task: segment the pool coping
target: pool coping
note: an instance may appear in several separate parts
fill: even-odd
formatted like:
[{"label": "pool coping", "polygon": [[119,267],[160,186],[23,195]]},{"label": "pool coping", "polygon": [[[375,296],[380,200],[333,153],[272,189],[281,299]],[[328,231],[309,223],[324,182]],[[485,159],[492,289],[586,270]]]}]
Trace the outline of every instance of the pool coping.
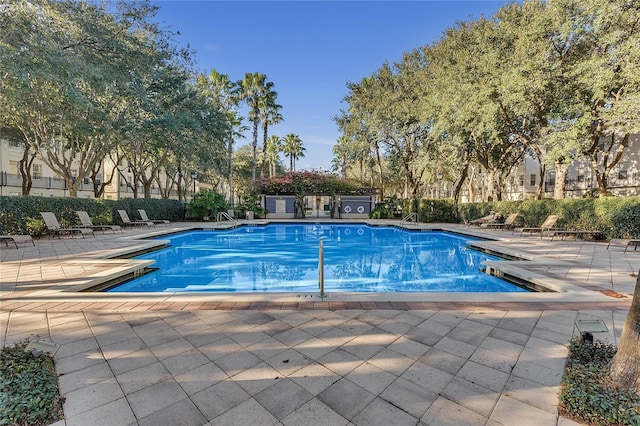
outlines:
[{"label": "pool coping", "polygon": [[[69,302],[108,303],[115,302],[176,304],[202,303],[235,304],[247,306],[254,304],[333,304],[337,305],[354,303],[369,304],[456,303],[462,302],[474,304],[501,303],[580,303],[615,304],[623,307],[630,304],[630,298],[623,295],[615,295],[603,288],[599,290],[596,286],[584,286],[569,282],[570,280],[536,272],[536,267],[548,267],[551,263],[561,266],[572,263],[541,256],[535,256],[499,245],[505,234],[495,234],[496,239],[489,239],[486,234],[480,234],[473,229],[464,228],[442,224],[402,224],[368,220],[341,221],[337,223],[363,223],[375,226],[391,226],[414,231],[443,231],[482,239],[469,243],[473,246],[507,254],[528,260],[502,262],[498,261],[486,261],[487,268],[534,282],[558,291],[553,293],[468,293],[448,292],[392,293],[361,293],[331,292],[321,298],[318,293],[167,293],[111,293],[77,292],[81,288],[86,288],[147,266],[153,262],[118,258],[124,255],[166,244],[166,240],[148,240],[151,238],[181,232],[204,229],[228,229],[238,226],[265,225],[269,223],[300,223],[292,220],[261,220],[250,222],[218,225],[211,223],[184,227],[176,230],[170,228],[124,237],[136,243],[128,247],[112,250],[105,254],[72,259],[73,264],[101,264],[105,269],[69,283],[60,282],[45,289],[32,291],[27,294],[12,294],[9,300],[28,302]],[[325,220],[305,220],[301,223],[336,223]],[[8,295],[4,292],[0,296],[0,302]]]}]

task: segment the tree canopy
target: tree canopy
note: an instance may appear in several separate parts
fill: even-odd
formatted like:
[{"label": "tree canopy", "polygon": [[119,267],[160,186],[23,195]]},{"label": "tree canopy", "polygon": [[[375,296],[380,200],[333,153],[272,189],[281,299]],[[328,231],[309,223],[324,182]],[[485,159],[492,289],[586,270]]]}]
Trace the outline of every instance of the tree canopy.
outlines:
[{"label": "tree canopy", "polygon": [[[528,156],[539,162],[539,177],[551,169],[556,175],[556,198],[563,198],[567,164],[576,159],[590,160],[601,193],[606,193],[609,173],[620,160],[631,134],[640,132],[640,60],[640,4],[624,0],[589,0],[578,2],[567,0],[532,0],[505,5],[492,16],[458,24],[447,30],[439,40],[406,53],[398,63],[385,63],[371,75],[347,84],[346,108],[334,118],[342,134],[334,149],[334,168],[349,176],[368,174],[382,186],[407,197],[424,191],[420,184],[434,183],[437,173],[454,184],[455,200],[464,184],[473,192],[479,166],[489,174],[487,195],[501,199],[507,176]],[[537,181],[539,198],[543,193],[543,178]],[[402,187],[389,177],[403,177]]]}]

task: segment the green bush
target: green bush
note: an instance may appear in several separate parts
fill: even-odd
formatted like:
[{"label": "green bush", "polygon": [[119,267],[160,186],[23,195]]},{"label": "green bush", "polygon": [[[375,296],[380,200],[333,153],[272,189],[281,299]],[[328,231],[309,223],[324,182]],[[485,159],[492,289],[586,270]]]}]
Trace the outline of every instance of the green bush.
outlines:
[{"label": "green bush", "polygon": [[402,202],[402,215],[405,216],[413,212],[417,212],[419,222],[434,223],[454,223],[459,222],[459,216],[456,204],[452,200],[444,199],[419,199],[407,199]]},{"label": "green bush", "polygon": [[62,417],[62,406],[58,391],[57,382],[53,360],[48,356],[35,357],[32,353],[24,350],[29,341],[22,341],[10,347],[3,347],[0,351],[0,425],[46,425],[52,423]]},{"label": "green bush", "polygon": [[243,203],[234,207],[234,213],[236,217],[245,218],[246,216],[246,212],[251,211],[254,213],[255,217],[264,217],[269,212],[260,205],[259,196],[254,192],[252,192],[247,195],[243,195]]},{"label": "green bush", "polygon": [[557,225],[569,229],[575,229],[597,231],[603,232],[607,238],[630,238],[640,235],[640,197],[602,197],[594,198],[555,200],[546,199],[542,200],[510,201],[462,204],[458,206],[459,221],[463,223],[473,219],[487,215],[491,211],[501,212],[505,217],[510,213],[519,213],[517,226],[539,226],[549,214],[558,214],[560,219]]},{"label": "green bush", "polygon": [[226,212],[230,207],[221,194],[219,194],[212,190],[206,189],[201,189],[195,196],[193,200],[188,204],[186,209],[188,217],[194,219],[202,219],[207,217],[210,218],[215,219],[217,214],[221,212]]},{"label": "green bush", "polygon": [[640,397],[631,389],[618,389],[610,380],[608,376],[610,362],[616,352],[616,348],[609,344],[597,341],[593,343],[584,342],[580,339],[572,339],[570,343],[569,352],[562,381],[562,386],[559,398],[559,412],[567,417],[592,425],[640,425]]},{"label": "green bush", "polygon": [[44,224],[39,213],[47,211],[54,213],[63,227],[78,226],[80,222],[75,211],[82,210],[87,212],[95,224],[116,224],[117,209],[125,209],[133,221],[139,218],[137,209],[144,209],[151,219],[166,219],[172,221],[179,221],[184,220],[184,204],[176,200],[158,199],[139,199],[103,200],[61,197],[17,196],[0,196],[0,234],[28,234],[39,237],[44,229]]}]

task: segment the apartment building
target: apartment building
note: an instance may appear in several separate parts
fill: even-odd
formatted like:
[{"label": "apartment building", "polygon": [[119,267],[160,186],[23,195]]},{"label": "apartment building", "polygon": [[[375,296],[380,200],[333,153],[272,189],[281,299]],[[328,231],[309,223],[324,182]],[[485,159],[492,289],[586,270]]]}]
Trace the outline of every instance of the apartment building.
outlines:
[{"label": "apartment building", "polygon": [[[19,168],[19,164],[23,154],[23,148],[21,144],[0,140],[0,195],[9,196],[22,195],[22,178]],[[32,184],[30,195],[47,197],[51,196],[64,197],[69,196],[69,191],[66,182],[62,177],[57,175],[40,160],[36,158],[31,166]],[[118,167],[118,171],[114,174],[110,184],[106,186],[102,198],[115,200],[134,197],[134,191],[128,183],[132,181],[132,174],[128,168],[114,164],[109,159],[105,159],[102,166],[102,176],[97,179],[98,183],[106,181],[104,176],[110,176],[113,169]],[[93,181],[89,178],[83,178],[79,185],[78,198],[95,198]],[[163,198],[160,189],[153,185],[151,189],[151,198]],[[200,186],[194,177],[191,183],[195,192]],[[142,197],[144,193],[142,186],[137,188],[138,197]],[[170,198],[178,198],[176,192],[172,190]],[[77,171],[72,170],[72,175],[77,175]]]}]

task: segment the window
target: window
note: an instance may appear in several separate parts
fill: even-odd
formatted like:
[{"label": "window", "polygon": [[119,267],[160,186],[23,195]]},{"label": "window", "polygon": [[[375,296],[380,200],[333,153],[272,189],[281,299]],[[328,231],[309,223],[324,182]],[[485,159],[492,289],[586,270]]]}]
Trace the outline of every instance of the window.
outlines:
[{"label": "window", "polygon": [[19,176],[18,161],[9,161],[9,174],[13,176]]},{"label": "window", "polygon": [[577,181],[578,183],[582,183],[585,182],[585,175],[583,174],[578,174],[577,177]]},{"label": "window", "polygon": [[518,181],[518,185],[522,187],[523,185],[524,187],[524,175],[520,175]]},{"label": "window", "polygon": [[628,177],[628,172],[625,168],[625,170],[619,170],[618,175],[618,180],[626,180]]},{"label": "window", "polygon": [[530,177],[530,184],[528,185],[532,186],[535,186],[536,184],[536,174],[531,174]]},{"label": "window", "polygon": [[554,172],[549,175],[548,184],[550,186],[555,186],[556,177]]},{"label": "window", "polygon": [[33,179],[41,179],[42,177],[42,165],[40,164],[33,164],[33,166],[32,175]]}]

